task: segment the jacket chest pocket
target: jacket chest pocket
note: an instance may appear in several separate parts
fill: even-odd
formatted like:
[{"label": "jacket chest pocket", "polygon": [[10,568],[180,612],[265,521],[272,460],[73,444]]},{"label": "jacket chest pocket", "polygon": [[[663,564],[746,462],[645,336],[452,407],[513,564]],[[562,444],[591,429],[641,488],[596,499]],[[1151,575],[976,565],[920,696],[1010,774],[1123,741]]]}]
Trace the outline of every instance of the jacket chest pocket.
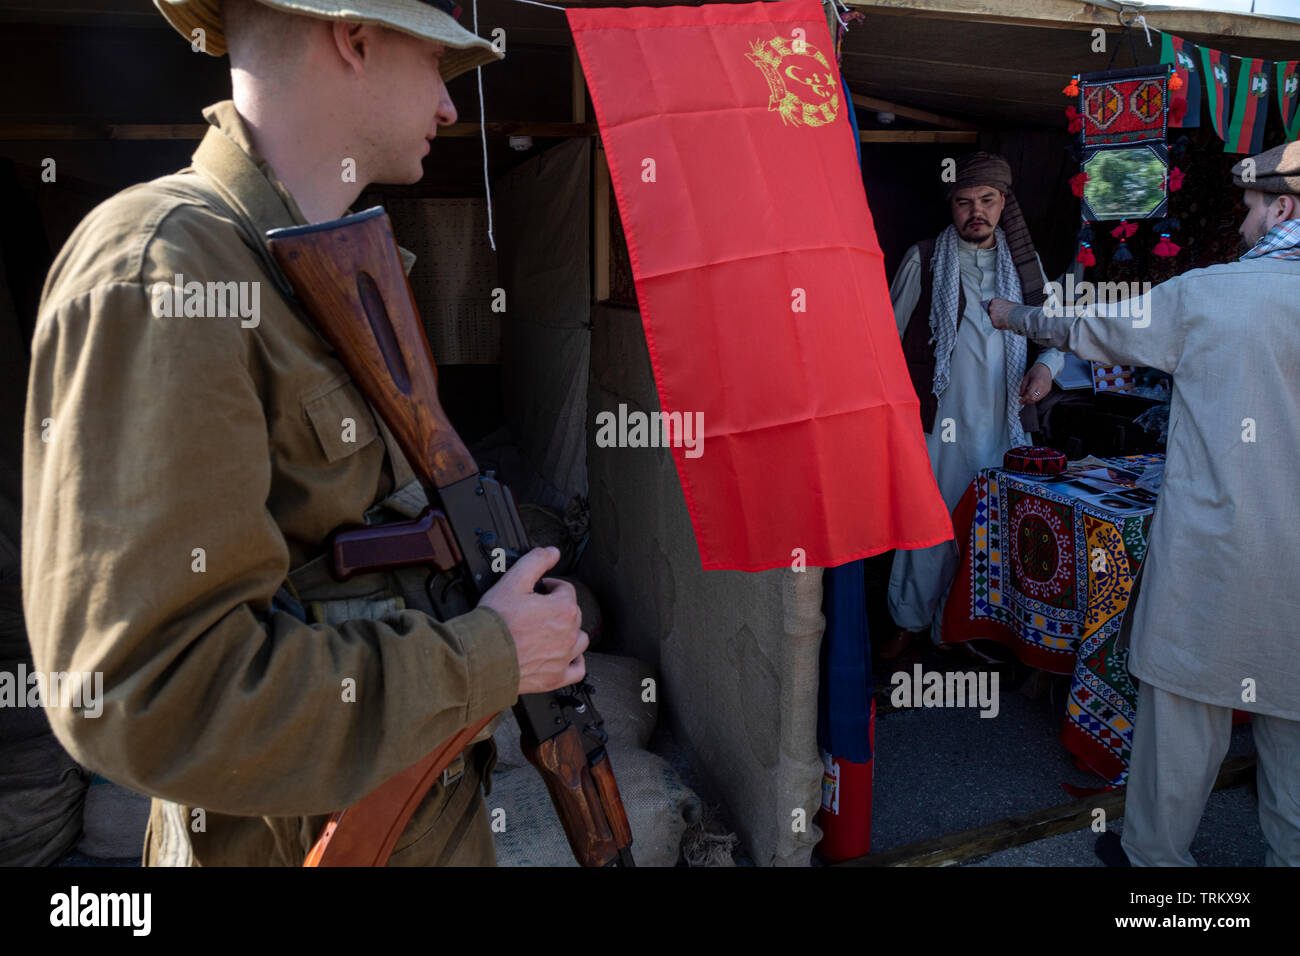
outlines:
[{"label": "jacket chest pocket", "polygon": [[344,376],[306,394],[302,400],[303,413],[311,427],[327,460],[332,463],[342,460],[378,439],[379,435],[375,419],[367,403],[348,377]]}]

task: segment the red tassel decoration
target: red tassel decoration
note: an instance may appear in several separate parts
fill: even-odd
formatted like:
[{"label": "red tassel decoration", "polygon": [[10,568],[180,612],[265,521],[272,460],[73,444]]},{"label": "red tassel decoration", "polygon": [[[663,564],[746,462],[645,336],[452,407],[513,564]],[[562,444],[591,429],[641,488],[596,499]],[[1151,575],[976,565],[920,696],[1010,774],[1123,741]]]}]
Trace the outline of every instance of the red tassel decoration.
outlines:
[{"label": "red tassel decoration", "polygon": [[1079,78],[1076,74],[1062,91],[1064,95],[1071,96],[1076,96],[1080,93],[1079,86]]},{"label": "red tassel decoration", "polygon": [[1176,71],[1169,77],[1168,84],[1169,89],[1176,91],[1182,89],[1185,85],[1180,75]]},{"label": "red tassel decoration", "polygon": [[1069,121],[1067,130],[1071,133],[1079,133],[1083,128],[1084,122],[1083,118],[1073,106],[1066,107],[1066,116]]},{"label": "red tassel decoration", "polygon": [[1073,194],[1077,197],[1082,198],[1084,194],[1084,185],[1089,179],[1087,172],[1080,172],[1070,179],[1070,183]]},{"label": "red tassel decoration", "polygon": [[1112,236],[1123,240],[1135,234],[1137,230],[1136,224],[1127,223],[1127,220],[1122,220],[1120,225],[1114,228],[1111,232]]},{"label": "red tassel decoration", "polygon": [[1086,266],[1092,266],[1096,264],[1096,259],[1089,243],[1082,243],[1076,259],[1076,261]]},{"label": "red tassel decoration", "polygon": [[1175,125],[1181,124],[1187,112],[1188,106],[1186,98],[1172,101],[1168,112],[1170,124]]},{"label": "red tassel decoration", "polygon": [[1176,255],[1181,251],[1181,247],[1171,241],[1168,233],[1162,233],[1160,239],[1154,247],[1153,251],[1155,255],[1168,258]]},{"label": "red tassel decoration", "polygon": [[1168,187],[1170,191],[1178,191],[1183,184],[1184,178],[1184,174],[1182,170],[1176,167],[1170,169]]}]

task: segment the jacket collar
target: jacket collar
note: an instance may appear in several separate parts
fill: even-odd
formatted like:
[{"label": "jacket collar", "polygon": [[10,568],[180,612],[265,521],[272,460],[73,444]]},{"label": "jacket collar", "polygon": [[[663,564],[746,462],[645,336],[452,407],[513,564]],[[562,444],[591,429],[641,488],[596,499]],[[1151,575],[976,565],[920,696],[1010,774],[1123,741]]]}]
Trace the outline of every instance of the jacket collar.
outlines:
[{"label": "jacket collar", "polygon": [[193,157],[193,165],[207,175],[222,192],[223,196],[261,237],[268,229],[306,224],[306,220],[291,194],[275,175],[269,163],[256,153],[246,127],[233,102],[226,100],[207,107],[202,113],[211,125]]},{"label": "jacket collar", "polygon": [[[271,229],[308,224],[306,219],[290,192],[278,179],[269,163],[255,151],[245,123],[230,99],[206,107],[202,113],[211,126],[192,158],[192,165],[212,183],[235,216],[251,247],[258,253],[288,295],[292,288],[275,263],[266,246],[265,235]],[[409,273],[416,257],[408,250],[398,245],[405,272]]]}]

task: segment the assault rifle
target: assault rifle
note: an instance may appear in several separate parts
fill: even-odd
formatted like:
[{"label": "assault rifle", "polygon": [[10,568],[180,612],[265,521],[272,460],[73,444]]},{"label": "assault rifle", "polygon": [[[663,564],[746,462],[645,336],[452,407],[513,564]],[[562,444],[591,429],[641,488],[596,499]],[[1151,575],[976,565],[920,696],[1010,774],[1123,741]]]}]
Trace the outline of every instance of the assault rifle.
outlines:
[{"label": "assault rifle", "polygon": [[[379,206],[352,216],[319,224],[268,231],[269,250],[363,394],[390,429],[437,510],[431,508],[414,520],[340,532],[331,542],[336,576],[414,565],[427,565],[457,577],[474,603],[530,545],[509,489],[481,472],[445,414],[437,394],[437,372],[400,259],[388,215]],[[524,753],[542,774],[577,861],[584,866],[632,865],[630,829],[606,749],[603,722],[590,698],[591,687],[584,682],[548,693],[521,695],[515,708]],[[449,738],[418,763],[387,781],[352,807],[333,813],[308,857],[305,866],[385,865],[403,829],[440,774],[491,720],[491,716]]]}]

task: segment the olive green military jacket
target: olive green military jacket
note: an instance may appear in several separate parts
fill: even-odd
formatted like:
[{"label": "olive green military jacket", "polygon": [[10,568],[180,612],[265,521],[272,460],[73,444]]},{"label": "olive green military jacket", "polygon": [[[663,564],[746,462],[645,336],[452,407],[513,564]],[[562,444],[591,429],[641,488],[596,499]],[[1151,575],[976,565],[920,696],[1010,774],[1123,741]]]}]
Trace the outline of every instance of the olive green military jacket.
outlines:
[{"label": "olive green military jacket", "polygon": [[[292,197],[255,152],[231,101],[204,110],[212,127],[185,171],[125,190],[91,212],[58,255],[45,285],[35,335],[26,415],[22,557],[24,606],[37,669],[102,674],[102,708],[47,705],[55,734],[78,762],[154,799],[145,862],[299,865],[328,813],[351,804],[458,730],[515,702],[519,677],[514,641],[497,613],[484,607],[442,624],[418,610],[400,610],[380,619],[308,624],[271,601],[289,573],[318,555],[326,536],[393,491],[396,462],[387,455],[376,419],[331,349],[297,306],[260,240],[266,230],[306,222]],[[482,760],[471,760],[470,773],[432,790],[397,844],[394,863],[493,862],[478,786]],[[453,852],[467,841],[478,847],[470,860]],[[468,820],[482,832],[465,842]]]}]

